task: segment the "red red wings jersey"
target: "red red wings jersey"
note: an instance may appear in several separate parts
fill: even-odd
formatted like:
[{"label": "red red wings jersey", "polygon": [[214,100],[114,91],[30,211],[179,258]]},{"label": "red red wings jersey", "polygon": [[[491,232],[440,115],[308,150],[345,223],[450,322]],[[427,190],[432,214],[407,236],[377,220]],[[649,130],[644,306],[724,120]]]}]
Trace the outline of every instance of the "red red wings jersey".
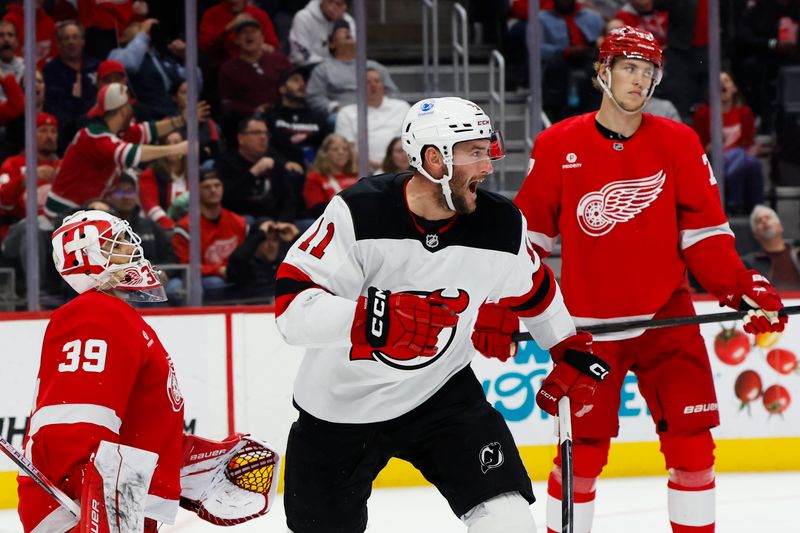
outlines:
[{"label": "red red wings jersey", "polygon": [[[0,168],[0,211],[16,217],[24,217],[26,212],[25,175],[25,154],[21,153],[5,160]],[[44,203],[53,183],[49,180],[37,179],[37,204],[39,208],[39,214],[43,214]],[[41,166],[48,166],[58,169],[62,163],[61,158],[54,161],[40,158],[37,164]]]},{"label": "red red wings jersey", "polygon": [[[201,245],[201,270],[203,276],[212,275],[221,275],[221,268],[227,266],[229,257],[233,252],[245,239],[246,223],[243,217],[229,210],[223,208],[218,219],[212,221],[203,216],[200,217]],[[173,247],[180,262],[189,263],[189,217],[187,215],[179,221],[172,239]]]},{"label": "red red wings jersey", "polygon": [[[557,237],[561,236],[562,267],[561,282],[565,301],[578,326],[604,319],[625,317],[649,318],[661,308],[685,278],[687,261],[695,273],[705,269],[687,259],[688,249],[699,249],[713,242],[726,252],[733,249],[733,236],[722,208],[714,175],[695,133],[685,125],[644,113],[640,127],[631,138],[623,142],[608,139],[598,131],[594,112],[563,121],[542,132],[536,139],[527,178],[515,200],[527,219],[530,240],[545,253],[552,251]],[[706,265],[723,273],[742,268],[740,262],[725,255],[715,265]],[[705,286],[716,293],[720,287]]]},{"label": "red red wings jersey", "polygon": [[[160,522],[174,523],[180,492],[179,472],[182,454],[183,416],[183,399],[178,386],[172,362],[153,330],[131,306],[115,297],[93,291],[82,294],[53,313],[44,337],[35,402],[24,444],[26,457],[53,482],[72,497],[78,498],[80,472],[101,440],[120,443],[159,454],[146,503],[146,515]],[[71,517],[28,476],[19,475],[19,513],[26,532],[41,526],[45,531],[67,531]]]},{"label": "red red wings jersey", "polygon": [[144,122],[130,126],[122,138],[110,132],[103,123],[93,123],[79,131],[66,151],[60,172],[48,196],[45,212],[51,217],[82,204],[89,199],[103,196],[112,187],[123,170],[138,165],[141,151],[139,144],[148,144],[157,136],[154,122]]}]

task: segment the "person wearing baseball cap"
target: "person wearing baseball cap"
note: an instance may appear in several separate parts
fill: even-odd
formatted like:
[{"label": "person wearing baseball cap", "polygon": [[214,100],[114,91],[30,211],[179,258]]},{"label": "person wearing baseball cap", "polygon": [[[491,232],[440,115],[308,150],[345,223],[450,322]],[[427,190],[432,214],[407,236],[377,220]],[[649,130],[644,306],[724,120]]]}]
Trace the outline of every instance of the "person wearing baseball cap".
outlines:
[{"label": "person wearing baseball cap", "polygon": [[180,124],[174,116],[157,122],[149,121],[131,125],[133,110],[127,86],[121,83],[110,83],[99,90],[96,103],[89,111],[90,123],[78,132],[65,154],[62,168],[47,198],[45,214],[53,219],[93,197],[102,197],[114,185],[122,171],[148,161],[171,155],[184,155],[187,151],[187,141],[170,145],[158,146],[150,143],[186,123],[182,116]]},{"label": "person wearing baseball cap", "polygon": [[[61,160],[57,155],[58,135],[58,121],[52,114],[41,112],[36,115],[37,177],[37,193],[39,214],[43,213],[44,199],[49,191],[61,165]],[[23,170],[26,166],[24,149],[22,152],[6,159],[0,167],[0,213],[4,218],[19,219],[26,216],[25,174]]]},{"label": "person wearing baseball cap", "polygon": [[124,66],[118,61],[108,59],[100,63],[97,72],[97,82],[98,90],[105,85],[112,83],[125,83],[127,80],[127,75]]}]

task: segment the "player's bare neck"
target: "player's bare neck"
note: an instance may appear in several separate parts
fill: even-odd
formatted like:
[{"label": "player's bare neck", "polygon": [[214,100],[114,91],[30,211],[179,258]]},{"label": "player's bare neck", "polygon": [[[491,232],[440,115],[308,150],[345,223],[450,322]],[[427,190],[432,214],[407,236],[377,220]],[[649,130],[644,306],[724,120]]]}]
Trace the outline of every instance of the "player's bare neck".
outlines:
[{"label": "player's bare neck", "polygon": [[619,111],[606,97],[604,99],[600,109],[595,118],[604,127],[626,138],[631,137],[638,129],[641,123],[642,117],[642,113],[637,113],[633,115],[627,115]]},{"label": "player's bare neck", "polygon": [[426,220],[432,221],[448,219],[455,215],[455,212],[450,210],[440,202],[441,194],[441,187],[420,175],[415,174],[408,183],[405,189],[406,200],[410,211],[415,215]]}]

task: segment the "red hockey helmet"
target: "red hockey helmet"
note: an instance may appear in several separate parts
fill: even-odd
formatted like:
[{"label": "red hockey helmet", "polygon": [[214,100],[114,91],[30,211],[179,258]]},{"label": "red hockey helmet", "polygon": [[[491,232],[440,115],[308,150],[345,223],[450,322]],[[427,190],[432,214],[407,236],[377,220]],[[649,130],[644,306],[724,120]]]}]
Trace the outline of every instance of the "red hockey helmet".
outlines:
[{"label": "red hockey helmet", "polygon": [[599,58],[600,63],[609,65],[614,58],[621,56],[632,59],[638,59],[651,62],[660,70],[663,66],[662,50],[652,33],[630,26],[623,26],[610,31],[603,41],[600,47]]}]

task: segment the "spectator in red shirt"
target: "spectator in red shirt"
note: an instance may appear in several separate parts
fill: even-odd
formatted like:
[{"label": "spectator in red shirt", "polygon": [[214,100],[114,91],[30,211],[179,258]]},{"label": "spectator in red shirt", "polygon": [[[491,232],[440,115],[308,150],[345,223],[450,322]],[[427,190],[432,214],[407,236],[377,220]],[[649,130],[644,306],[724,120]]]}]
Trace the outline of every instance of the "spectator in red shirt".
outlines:
[{"label": "spectator in red shirt", "polygon": [[[37,66],[41,67],[49,58],[53,57],[57,54],[56,29],[54,21],[47,13],[43,7],[44,0],[36,0],[35,26],[36,40],[36,58]],[[24,44],[24,11],[22,1],[17,1],[7,6],[5,15],[3,19],[9,21],[14,27],[20,44]],[[20,54],[23,50],[23,46],[20,46]]]},{"label": "spectator in red shirt", "polygon": [[343,136],[334,133],[327,136],[320,147],[315,160],[306,178],[303,194],[308,215],[313,218],[319,217],[333,196],[357,182],[358,178],[357,164],[355,154],[349,142]]},{"label": "spectator in red shirt", "polygon": [[[37,175],[37,203],[39,210],[38,214],[43,214],[44,202],[61,165],[61,160],[57,154],[57,143],[58,131],[56,118],[47,113],[39,113],[36,118],[36,136],[38,160],[36,171]],[[24,152],[5,160],[0,168],[0,216],[4,221],[4,226],[11,222],[24,218],[26,214],[26,196],[25,156]]]},{"label": "spectator in red shirt", "polygon": [[[22,96],[22,102],[23,112],[16,118],[6,125],[6,130],[5,143],[0,146],[0,159],[4,159],[19,152],[24,148],[25,136],[24,95],[24,80],[20,81],[20,93]],[[40,70],[35,71],[35,83],[34,87],[35,95],[35,113],[41,113],[44,111],[45,89],[45,85],[43,76]],[[2,50],[0,47],[0,59],[2,56]],[[2,28],[2,22],[0,22],[0,28]]]},{"label": "spectator in red shirt", "polygon": [[263,48],[264,38],[261,27],[255,19],[246,19],[235,25],[236,43],[239,50],[239,56],[226,61],[219,70],[219,94],[223,115],[223,132],[228,143],[234,143],[236,126],[243,117],[263,113],[269,107],[279,102],[278,82],[284,72],[289,71],[292,67],[287,57],[279,51],[267,51]]},{"label": "spectator in red shirt", "polygon": [[262,29],[264,37],[264,50],[273,51],[279,47],[279,42],[268,14],[257,6],[251,4],[250,0],[221,0],[218,4],[210,8],[203,14],[200,24],[198,42],[200,51],[207,56],[211,67],[220,65],[227,58],[234,58],[238,56],[239,52],[235,42],[236,38],[234,30],[237,25],[244,20],[253,19],[257,21]]},{"label": "spectator in red shirt", "polygon": [[622,24],[640,28],[652,33],[662,48],[666,48],[669,18],[669,14],[667,11],[655,8],[654,0],[630,0],[615,14],[614,18],[620,20]]},{"label": "spectator in red shirt", "polygon": [[[187,173],[187,159],[185,155],[171,155],[160,159],[143,171],[140,176],[140,195],[142,207],[145,214],[166,230],[172,230],[176,224],[167,213],[174,200],[188,192]],[[183,141],[183,136],[178,130],[167,135],[164,141],[168,144],[178,144]]]},{"label": "spectator in red shirt", "polygon": [[78,4],[77,14],[81,24],[86,30],[86,38],[89,49],[98,57],[107,57],[109,52],[116,47],[120,36],[124,30],[133,19],[144,20],[149,12],[147,1],[141,0],[77,0]]},{"label": "spectator in red shirt", "polygon": [[[222,181],[215,170],[205,170],[200,175],[199,198],[201,221],[201,267],[204,298],[210,300],[224,298],[230,287],[227,281],[227,266],[230,255],[245,240],[246,224],[244,218],[222,207],[222,200],[224,188]],[[172,239],[173,246],[180,263],[189,264],[189,219],[188,215],[179,221]]]},{"label": "spectator in red shirt", "polygon": [[[749,214],[755,206],[763,202],[764,196],[764,179],[761,163],[757,158],[758,148],[754,141],[755,131],[755,124],[753,112],[744,102],[736,84],[729,73],[723,71],[720,75],[724,149],[724,163],[726,210],[727,214]],[[692,124],[706,150],[710,151],[711,136],[710,131],[710,106],[704,102],[695,111]]]}]

